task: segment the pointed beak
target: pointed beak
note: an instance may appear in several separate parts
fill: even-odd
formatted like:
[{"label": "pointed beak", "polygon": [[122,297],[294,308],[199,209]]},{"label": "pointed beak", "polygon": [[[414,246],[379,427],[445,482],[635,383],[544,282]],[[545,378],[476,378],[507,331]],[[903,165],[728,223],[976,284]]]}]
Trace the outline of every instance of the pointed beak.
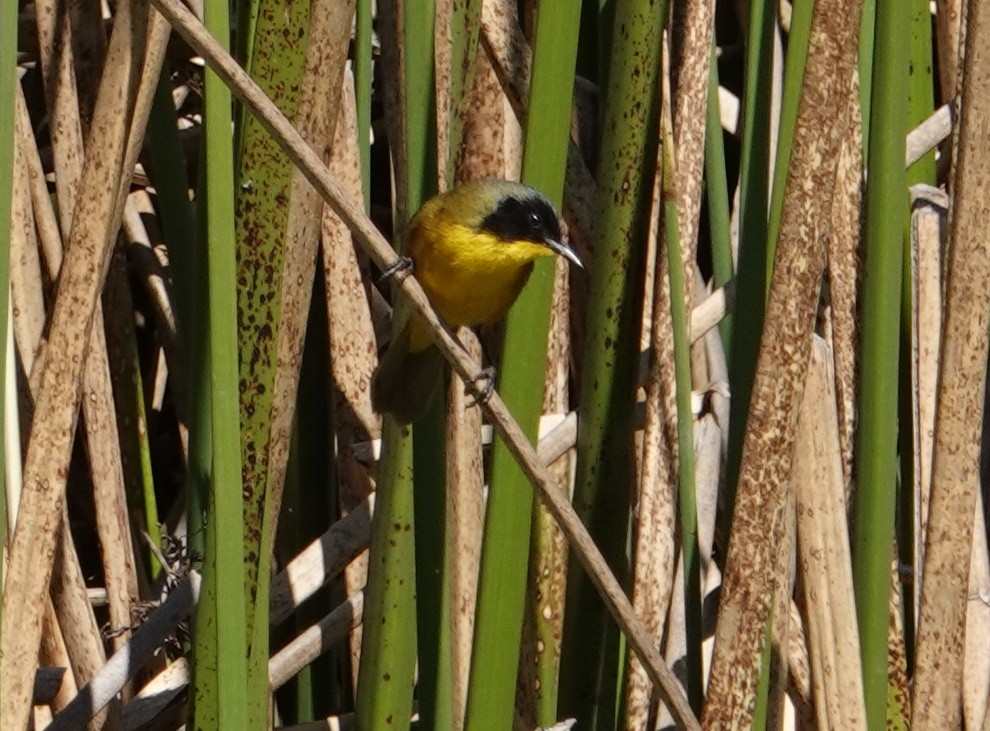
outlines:
[{"label": "pointed beak", "polygon": [[562,256],[567,259],[580,268],[584,269],[583,265],[574,251],[567,245],[554,240],[545,240],[545,245],[557,254]]}]

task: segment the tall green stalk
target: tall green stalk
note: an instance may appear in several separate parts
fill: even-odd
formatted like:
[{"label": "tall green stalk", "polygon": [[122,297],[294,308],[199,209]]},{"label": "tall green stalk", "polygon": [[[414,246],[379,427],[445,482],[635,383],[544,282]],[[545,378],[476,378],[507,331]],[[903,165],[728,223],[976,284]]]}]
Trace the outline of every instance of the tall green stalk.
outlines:
[{"label": "tall green stalk", "polygon": [[768,210],[769,204],[772,62],[776,4],[767,0],[753,0],[749,7],[745,78],[742,105],[742,144],[740,174],[740,229],[735,312],[731,350],[728,354],[730,363],[731,412],[726,470],[727,505],[732,506],[734,498],[763,322],[772,265],[768,243]]},{"label": "tall green stalk", "polygon": [[[605,100],[599,174],[599,208],[583,361],[577,471],[573,504],[620,580],[628,578],[627,532],[632,479],[633,410],[638,359],[638,337],[648,216],[657,148],[656,133],[660,39],[667,8],[666,3],[646,0],[617,0]],[[581,719],[583,729],[614,729],[620,688],[616,678],[620,660],[618,635],[594,587],[575,560],[570,566],[561,663],[560,713]]]},{"label": "tall green stalk", "polygon": [[[197,639],[194,675],[194,722],[197,728],[264,729],[268,716],[249,713],[247,690],[247,638],[244,596],[243,525],[238,391],[235,383],[227,376],[238,362],[236,330],[237,315],[233,185],[233,153],[230,136],[231,94],[214,72],[207,70],[204,97],[204,156],[208,198],[206,205],[208,299],[207,320],[210,376],[209,391],[212,449],[204,574],[205,590],[197,611]],[[229,27],[226,3],[210,3],[205,6],[205,23],[216,38],[225,38]]]},{"label": "tall green stalk", "polygon": [[[209,410],[204,389],[209,374],[205,371],[206,334],[202,312],[205,301],[205,251],[195,245],[200,238],[188,193],[189,185],[169,82],[169,74],[163,71],[155,96],[148,124],[149,150],[155,175],[155,185],[163,237],[169,253],[180,342],[187,365],[189,393],[189,461],[187,485],[187,547],[191,556],[203,556],[205,549],[205,531],[203,519],[206,508],[206,478],[209,460]],[[158,524],[158,515],[147,516],[149,531]]]},{"label": "tall green stalk", "polygon": [[683,564],[686,644],[685,671],[687,695],[695,714],[700,716],[703,700],[701,573],[702,565],[698,539],[698,520],[695,487],[694,424],[692,401],[691,349],[686,295],[688,291],[681,252],[672,130],[669,123],[669,115],[664,115],[662,161],[663,219],[667,269],[669,281],[675,365],[678,449],[678,502],[681,531],[681,555]]},{"label": "tall green stalk", "polygon": [[[329,354],[326,332],[328,328],[322,272],[318,270],[313,286],[313,298],[307,324],[291,450],[286,478],[285,502],[280,518],[278,556],[287,561],[320,536],[335,519],[338,500],[336,487],[332,402]],[[337,691],[339,684],[333,663],[336,653],[332,651],[317,659],[298,676],[294,685],[295,723],[309,722],[327,716],[343,703]],[[331,587],[326,587],[300,607],[292,619],[297,635],[331,612],[334,607]]]},{"label": "tall green stalk", "polygon": [[[384,421],[375,517],[373,521],[361,662],[356,701],[358,728],[362,731],[392,729],[397,720],[410,716],[419,648],[419,692],[421,717],[426,727],[436,727],[437,714],[450,712],[449,632],[443,552],[445,529],[442,497],[445,476],[442,456],[444,433],[440,403],[412,429],[398,426],[390,417]],[[404,245],[401,234],[408,216],[436,190],[437,169],[433,31],[435,10],[433,2],[380,2],[378,20],[384,43],[394,45],[382,60],[385,72],[397,86],[393,93],[398,107],[390,109],[390,139],[393,149],[396,194],[395,221],[399,248]],[[401,301],[392,315],[395,323],[408,316]],[[414,530],[417,515],[426,521]]]},{"label": "tall green stalk", "polygon": [[[282,274],[293,168],[284,152],[253,115],[243,112],[236,172],[236,229],[237,251],[238,311],[241,447],[244,457],[244,548],[247,559],[246,594],[248,631],[253,632],[255,610],[259,602],[265,607],[266,587],[258,587],[268,577],[258,575],[263,553],[268,552],[271,538],[264,535],[264,514],[268,493],[267,477],[269,458],[271,418],[282,285]],[[247,69],[290,119],[296,115],[308,37],[309,2],[281,3],[264,0],[256,21]],[[260,695],[267,684],[267,668],[252,662],[252,686]]]},{"label": "tall green stalk", "polygon": [[[450,592],[445,550],[447,541],[445,492],[446,468],[445,398],[436,398],[424,418],[415,425],[413,447],[416,589],[416,616],[419,658],[417,692],[421,722],[427,728],[451,728],[453,721],[450,610]],[[434,30],[436,9],[433,0],[406,1],[399,4],[404,13],[403,38],[404,67],[401,72],[404,91],[404,141],[407,164],[405,174],[405,198],[409,216],[437,191],[438,167]]]},{"label": "tall green stalk", "polygon": [[781,222],[786,184],[793,144],[794,133],[802,91],[813,13],[815,4],[814,0],[808,0],[794,4],[788,39],[777,146],[767,239],[768,261],[774,261]]},{"label": "tall green stalk", "polygon": [[382,440],[382,458],[379,463],[377,496],[372,528],[362,642],[362,653],[355,704],[356,728],[360,731],[390,731],[406,727],[407,719],[411,718],[417,642],[416,632],[415,543],[413,524],[413,487],[409,467],[412,461],[412,436],[388,417]]},{"label": "tall green stalk", "polygon": [[[474,642],[466,714],[466,730],[498,730],[512,727],[527,582],[527,574],[534,495],[530,483],[501,439],[495,443],[482,550]],[[563,193],[569,135],[569,115],[559,113],[571,108],[581,6],[569,0],[543,0],[539,5],[536,21],[532,78],[526,119],[522,179],[559,204]],[[534,354],[546,353],[549,331],[549,316],[553,295],[554,261],[547,259],[537,262],[528,284],[508,317],[498,391],[530,439],[535,441],[538,435],[547,360]],[[545,714],[549,716],[554,694],[552,688],[545,688]],[[545,646],[544,655],[555,656],[555,648]],[[542,725],[552,725],[553,720],[540,719]]]},{"label": "tall green stalk", "polygon": [[889,606],[897,479],[897,396],[904,222],[906,217],[905,137],[907,120],[903,103],[908,94],[909,14],[897,0],[878,0],[873,68],[866,204],[866,231],[864,256],[858,429],[855,444],[856,492],[854,523],[854,580],[864,678],[864,693],[869,729],[882,729],[886,721]]},{"label": "tall green stalk", "polygon": [[[872,87],[875,81],[873,69],[875,50],[877,14],[877,0],[863,0],[863,5],[860,23],[860,40],[858,48],[859,60],[859,72],[861,115],[862,120],[871,120],[871,109],[873,101]],[[867,161],[869,154],[869,146],[871,131],[869,124],[864,124],[862,132],[863,138],[863,159]]]},{"label": "tall green stalk", "polygon": [[[723,287],[733,278],[735,271],[731,248],[729,199],[724,144],[719,99],[719,80],[715,41],[713,37],[709,76],[708,102],[706,110],[705,159],[704,173],[706,188],[709,229],[714,275],[714,282],[717,287]],[[734,314],[728,311],[719,324],[724,348],[728,353],[731,349]]]},{"label": "tall green stalk", "polygon": [[[911,25],[911,53],[909,67],[909,96],[908,129],[912,129],[929,117],[934,108],[933,44],[930,4],[925,0],[912,0]],[[916,501],[913,488],[915,480],[914,426],[914,399],[911,389],[900,389],[899,410],[901,425],[899,432],[899,459],[902,490],[898,500],[899,522],[897,530],[899,559],[906,565],[913,565],[915,540],[914,521]],[[901,332],[904,343],[910,343],[912,338],[913,309],[911,237],[911,217],[910,212],[905,220],[904,252],[902,264]],[[919,183],[932,185],[936,183],[935,151],[924,156],[907,170],[906,183],[909,187]],[[916,627],[915,598],[915,587],[909,583],[902,591],[905,628]],[[912,378],[912,349],[904,346],[901,350],[901,378],[903,383],[910,383]],[[907,630],[904,634],[906,662],[905,673],[910,675],[915,651],[915,633]],[[910,714],[910,707],[905,707],[906,714]]]}]

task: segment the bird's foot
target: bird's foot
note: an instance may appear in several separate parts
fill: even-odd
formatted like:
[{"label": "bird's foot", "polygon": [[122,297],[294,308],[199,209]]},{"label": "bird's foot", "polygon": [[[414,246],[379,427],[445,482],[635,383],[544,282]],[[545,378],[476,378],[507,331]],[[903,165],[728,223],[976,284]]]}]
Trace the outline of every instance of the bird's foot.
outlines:
[{"label": "bird's foot", "polygon": [[495,389],[495,381],[496,369],[492,366],[487,366],[471,379],[470,385],[474,387],[473,399],[467,406],[481,405],[489,400]]},{"label": "bird's foot", "polygon": [[393,278],[396,282],[401,282],[413,272],[414,266],[414,262],[410,257],[404,256],[400,256],[397,260],[383,271],[379,279],[379,283],[382,284]]}]

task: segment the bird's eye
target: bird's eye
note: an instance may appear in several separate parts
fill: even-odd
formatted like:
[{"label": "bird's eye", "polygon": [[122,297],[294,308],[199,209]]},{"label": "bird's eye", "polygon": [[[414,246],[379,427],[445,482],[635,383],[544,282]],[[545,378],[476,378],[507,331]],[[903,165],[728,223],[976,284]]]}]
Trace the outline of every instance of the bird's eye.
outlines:
[{"label": "bird's eye", "polygon": [[532,230],[540,230],[542,227],[542,222],[538,213],[532,211],[529,215],[529,224]]}]

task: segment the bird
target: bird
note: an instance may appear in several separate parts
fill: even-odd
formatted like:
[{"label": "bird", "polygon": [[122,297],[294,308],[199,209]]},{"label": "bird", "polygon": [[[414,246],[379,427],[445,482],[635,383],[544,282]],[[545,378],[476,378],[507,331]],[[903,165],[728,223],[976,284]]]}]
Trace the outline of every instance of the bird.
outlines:
[{"label": "bird", "polygon": [[[562,241],[559,217],[552,203],[537,189],[512,181],[485,179],[457,186],[428,200],[411,219],[406,230],[406,257],[385,271],[383,278],[412,271],[440,316],[450,327],[475,326],[501,321],[522,290],[538,257],[560,255],[582,269],[581,261],[570,246]],[[371,387],[372,406],[377,412],[390,414],[401,424],[409,424],[424,415],[433,400],[444,371],[443,358],[422,321],[414,313],[394,336],[373,375]],[[487,367],[478,377],[489,380],[481,399],[490,392],[495,370]]]}]

